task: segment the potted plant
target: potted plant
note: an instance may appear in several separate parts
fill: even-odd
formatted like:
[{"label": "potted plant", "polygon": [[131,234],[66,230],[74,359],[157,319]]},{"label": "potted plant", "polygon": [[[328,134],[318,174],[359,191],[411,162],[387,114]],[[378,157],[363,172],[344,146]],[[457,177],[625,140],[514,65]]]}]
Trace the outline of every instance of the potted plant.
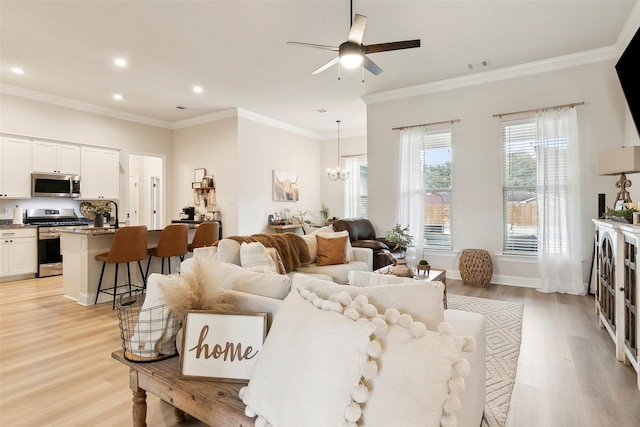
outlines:
[{"label": "potted plant", "polygon": [[321,217],[324,224],[326,224],[328,220],[329,216],[329,208],[322,204],[322,208],[320,211]]},{"label": "potted plant", "polygon": [[430,265],[427,260],[423,259],[421,260],[420,260],[417,266],[417,274],[420,275],[428,275],[430,271]]},{"label": "potted plant", "polygon": [[397,223],[391,230],[387,232],[386,239],[389,242],[394,244],[392,251],[399,249],[404,251],[411,245],[413,241],[413,237],[409,233],[409,227],[402,227]]},{"label": "potted plant", "polygon": [[629,208],[627,209],[623,209],[619,210],[609,209],[604,213],[603,217],[613,220],[613,221],[624,222],[631,224],[633,223],[633,213],[639,211],[634,208]]},{"label": "potted plant", "polygon": [[97,202],[92,202],[87,211],[95,215],[94,220],[94,227],[102,227],[104,223],[104,215],[111,212],[111,207],[109,202],[101,201],[95,201]]}]

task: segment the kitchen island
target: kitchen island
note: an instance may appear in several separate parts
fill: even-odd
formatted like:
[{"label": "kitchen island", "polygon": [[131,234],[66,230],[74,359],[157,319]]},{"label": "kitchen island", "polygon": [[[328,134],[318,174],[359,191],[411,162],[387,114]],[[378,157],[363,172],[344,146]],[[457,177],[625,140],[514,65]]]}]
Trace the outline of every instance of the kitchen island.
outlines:
[{"label": "kitchen island", "polygon": [[[85,227],[64,228],[60,230],[61,244],[61,250],[63,261],[63,286],[65,297],[77,301],[80,305],[94,305],[103,262],[95,260],[96,255],[108,252],[116,230],[112,228]],[[115,265],[107,265],[103,279],[103,287],[112,287],[115,273]],[[142,286],[143,281],[135,261],[131,266],[131,280],[134,285]],[[162,230],[148,230],[148,247],[156,246]],[[149,274],[161,271],[161,258],[153,257],[149,270]],[[127,283],[127,273],[125,265],[120,265],[118,279],[118,286]],[[179,272],[179,259],[171,258],[172,273]],[[101,293],[97,302],[111,302],[111,296]],[[147,260],[140,261],[144,272],[147,267]],[[189,229],[189,242],[193,237],[195,229]]]}]

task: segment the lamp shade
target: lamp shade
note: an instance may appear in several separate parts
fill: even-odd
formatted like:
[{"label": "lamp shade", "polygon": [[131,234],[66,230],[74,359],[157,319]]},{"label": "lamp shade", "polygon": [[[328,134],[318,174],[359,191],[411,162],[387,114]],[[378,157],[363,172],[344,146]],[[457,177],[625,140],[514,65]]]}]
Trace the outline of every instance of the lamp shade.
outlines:
[{"label": "lamp shade", "polygon": [[597,171],[598,175],[618,175],[622,173],[635,173],[640,172],[640,146],[629,146],[603,152],[598,155]]}]

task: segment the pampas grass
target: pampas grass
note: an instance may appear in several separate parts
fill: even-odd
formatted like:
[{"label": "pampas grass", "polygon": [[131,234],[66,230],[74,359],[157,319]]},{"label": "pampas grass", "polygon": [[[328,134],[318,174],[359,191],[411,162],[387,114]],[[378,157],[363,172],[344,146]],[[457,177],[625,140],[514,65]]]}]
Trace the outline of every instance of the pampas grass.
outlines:
[{"label": "pampas grass", "polygon": [[161,284],[159,286],[164,298],[166,306],[176,315],[180,318],[184,319],[187,311],[192,310],[208,310],[224,312],[235,311],[235,297],[222,290],[219,284],[207,279],[206,269],[202,264],[199,258],[194,258],[191,271],[180,275],[181,279],[178,285],[173,285]]}]

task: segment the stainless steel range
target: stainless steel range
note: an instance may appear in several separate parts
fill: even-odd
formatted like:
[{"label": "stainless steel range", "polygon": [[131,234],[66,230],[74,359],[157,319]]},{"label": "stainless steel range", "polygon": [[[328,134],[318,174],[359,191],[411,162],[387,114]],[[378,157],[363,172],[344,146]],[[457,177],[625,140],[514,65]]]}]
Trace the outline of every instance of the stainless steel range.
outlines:
[{"label": "stainless steel range", "polygon": [[62,257],[60,247],[60,237],[59,232],[62,227],[74,227],[88,225],[87,220],[79,219],[76,215],[74,209],[28,209],[25,218],[25,223],[38,226],[38,270],[37,277],[46,277],[62,274]]}]

